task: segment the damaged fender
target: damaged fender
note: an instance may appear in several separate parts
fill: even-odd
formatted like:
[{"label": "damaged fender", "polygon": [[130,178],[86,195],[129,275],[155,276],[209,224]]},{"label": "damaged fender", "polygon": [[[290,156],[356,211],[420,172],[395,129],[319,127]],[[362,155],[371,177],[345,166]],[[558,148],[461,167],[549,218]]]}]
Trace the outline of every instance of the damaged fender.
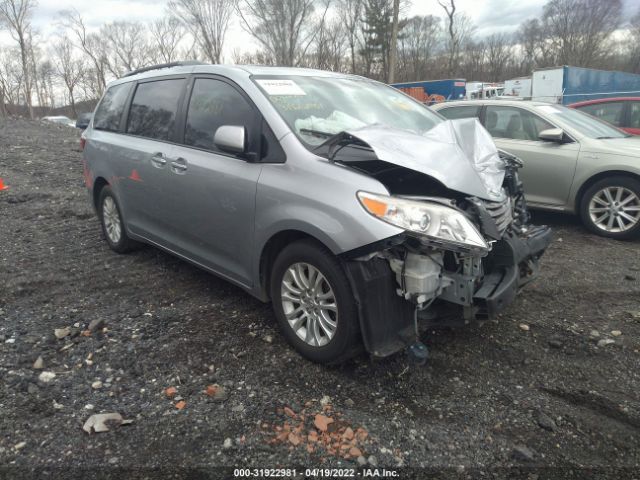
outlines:
[{"label": "damaged fender", "polygon": [[[519,290],[537,275],[539,259],[552,240],[550,228],[530,226],[522,185],[516,173],[522,165],[518,159],[496,149],[489,135],[475,119],[444,122],[423,135],[374,126],[347,132],[348,138],[337,139],[343,152],[338,151],[332,159],[361,171],[368,172],[386,186],[392,196],[429,204],[438,203],[462,213],[482,235],[490,251],[466,251],[411,231],[344,253],[342,257],[358,304],[362,337],[366,349],[375,356],[387,356],[415,343],[420,329],[442,326],[454,326],[493,318],[514,300]],[[359,149],[372,152],[369,156],[347,151],[355,143]],[[434,194],[430,179],[434,179],[444,187]],[[409,193],[397,177],[404,177],[414,190]],[[415,191],[422,183],[423,191]],[[398,168],[384,167],[390,164]]]}]

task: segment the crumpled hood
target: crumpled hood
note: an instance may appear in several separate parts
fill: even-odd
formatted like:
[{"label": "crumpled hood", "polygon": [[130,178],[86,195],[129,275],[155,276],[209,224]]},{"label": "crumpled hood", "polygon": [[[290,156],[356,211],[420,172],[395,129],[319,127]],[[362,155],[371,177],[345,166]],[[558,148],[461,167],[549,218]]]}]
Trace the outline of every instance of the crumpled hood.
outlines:
[{"label": "crumpled hood", "polygon": [[426,174],[439,181],[449,189],[488,200],[497,201],[504,197],[502,186],[505,172],[504,163],[501,159],[490,135],[475,118],[444,121],[422,135],[382,125],[373,125],[358,129],[348,130],[346,132],[369,145],[380,160]]}]

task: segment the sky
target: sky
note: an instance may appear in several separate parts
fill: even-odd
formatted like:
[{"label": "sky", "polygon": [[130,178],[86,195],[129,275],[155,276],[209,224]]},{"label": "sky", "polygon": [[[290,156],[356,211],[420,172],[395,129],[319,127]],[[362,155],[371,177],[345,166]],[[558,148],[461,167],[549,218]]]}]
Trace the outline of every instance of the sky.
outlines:
[{"label": "sky", "polygon": [[[97,29],[103,23],[116,20],[149,21],[164,15],[168,0],[92,0],[88,1],[66,0],[39,0],[32,22],[44,39],[54,34],[58,28],[60,10],[75,8],[80,12],[90,29]],[[466,13],[476,25],[476,34],[480,38],[495,32],[506,33],[513,32],[522,21],[541,15],[544,0],[457,0],[458,11]],[[233,19],[226,39],[225,52],[226,61],[230,61],[230,53],[236,48],[244,51],[256,49],[256,45],[247,42],[247,36],[242,29],[237,19]],[[413,0],[407,12],[408,16],[433,14],[441,17],[444,13],[436,0]],[[628,18],[640,5],[640,0],[623,0],[625,11],[623,18]],[[0,33],[0,43],[6,43],[9,39],[6,33]]]}]

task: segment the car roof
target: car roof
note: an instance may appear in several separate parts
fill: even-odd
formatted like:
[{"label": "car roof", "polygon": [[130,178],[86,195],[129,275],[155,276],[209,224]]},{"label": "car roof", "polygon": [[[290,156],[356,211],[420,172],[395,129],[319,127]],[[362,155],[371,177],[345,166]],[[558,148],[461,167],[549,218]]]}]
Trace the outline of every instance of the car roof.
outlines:
[{"label": "car roof", "polygon": [[448,102],[435,104],[433,107],[444,108],[444,107],[463,106],[472,106],[493,105],[523,107],[521,106],[530,107],[549,105],[560,105],[552,103],[536,101],[520,100],[506,100],[502,99],[498,100],[487,100],[480,99],[476,100],[456,100]]},{"label": "car roof", "polygon": [[640,97],[611,97],[607,98],[603,98],[583,101],[573,103],[566,106],[570,107],[576,107],[597,104],[614,102],[629,101],[640,101]]},{"label": "car roof", "polygon": [[323,77],[346,78],[365,78],[359,76],[348,74],[307,68],[285,67],[250,65],[194,64],[189,65],[165,67],[161,66],[157,68],[138,73],[129,74],[111,82],[109,86],[137,80],[176,74],[189,74],[193,73],[216,74],[228,77],[233,80],[250,77],[256,75],[308,76]]}]

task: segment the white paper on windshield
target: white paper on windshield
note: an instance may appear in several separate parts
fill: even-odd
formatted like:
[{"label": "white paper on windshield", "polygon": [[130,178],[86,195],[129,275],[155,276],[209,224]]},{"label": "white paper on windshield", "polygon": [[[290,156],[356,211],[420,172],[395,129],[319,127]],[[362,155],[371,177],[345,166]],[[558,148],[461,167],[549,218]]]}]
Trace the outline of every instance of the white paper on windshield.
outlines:
[{"label": "white paper on windshield", "polygon": [[271,96],[279,95],[294,96],[303,96],[307,94],[292,80],[280,79],[259,79],[255,81],[266,91],[266,93]]},{"label": "white paper on windshield", "polygon": [[555,107],[556,106],[546,105],[541,105],[543,106],[538,106],[537,109],[545,113],[550,114],[556,114],[561,113],[561,110]]}]

